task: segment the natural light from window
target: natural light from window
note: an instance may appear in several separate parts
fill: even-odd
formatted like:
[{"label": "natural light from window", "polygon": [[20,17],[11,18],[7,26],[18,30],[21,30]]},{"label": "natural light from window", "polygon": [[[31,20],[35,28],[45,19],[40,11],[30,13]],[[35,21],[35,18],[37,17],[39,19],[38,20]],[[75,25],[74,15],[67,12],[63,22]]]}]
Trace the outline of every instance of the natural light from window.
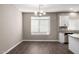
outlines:
[{"label": "natural light from window", "polygon": [[48,16],[44,16],[38,17],[32,16],[31,19],[31,34],[34,35],[49,35],[50,33],[50,17]]}]

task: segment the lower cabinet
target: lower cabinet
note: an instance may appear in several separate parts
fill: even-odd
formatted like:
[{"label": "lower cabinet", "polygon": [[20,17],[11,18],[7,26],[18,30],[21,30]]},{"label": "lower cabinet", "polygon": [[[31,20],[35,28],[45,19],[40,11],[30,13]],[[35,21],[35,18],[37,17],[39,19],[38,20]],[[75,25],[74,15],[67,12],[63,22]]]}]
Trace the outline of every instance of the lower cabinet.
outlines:
[{"label": "lower cabinet", "polygon": [[64,33],[60,32],[62,33],[59,33],[59,42],[62,43],[68,43],[68,34]]},{"label": "lower cabinet", "polygon": [[60,43],[64,43],[65,39],[64,33],[59,33],[59,41]]},{"label": "lower cabinet", "polygon": [[73,52],[74,53],[79,54],[79,38],[74,38],[76,37],[69,36],[69,43],[68,47],[69,45],[69,50]]}]

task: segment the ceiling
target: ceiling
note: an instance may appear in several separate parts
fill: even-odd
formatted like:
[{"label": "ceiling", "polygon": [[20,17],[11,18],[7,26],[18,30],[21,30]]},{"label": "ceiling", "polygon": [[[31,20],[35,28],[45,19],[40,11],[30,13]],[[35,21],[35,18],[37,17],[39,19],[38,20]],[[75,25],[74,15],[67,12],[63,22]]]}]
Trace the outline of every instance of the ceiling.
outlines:
[{"label": "ceiling", "polygon": [[[45,11],[46,12],[65,12],[68,11],[66,12],[77,11],[78,13],[79,9],[79,4],[42,4],[41,7],[41,9]],[[38,10],[38,6],[40,5],[35,4],[37,5],[33,4],[14,4],[14,6],[20,10],[22,12],[33,12]]]}]

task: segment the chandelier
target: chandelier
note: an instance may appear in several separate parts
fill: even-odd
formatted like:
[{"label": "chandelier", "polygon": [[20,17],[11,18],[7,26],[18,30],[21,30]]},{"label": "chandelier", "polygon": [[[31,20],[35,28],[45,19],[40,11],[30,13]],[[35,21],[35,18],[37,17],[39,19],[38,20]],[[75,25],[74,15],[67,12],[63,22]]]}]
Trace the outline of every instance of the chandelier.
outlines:
[{"label": "chandelier", "polygon": [[38,11],[36,11],[34,12],[35,16],[41,16],[46,15],[46,12],[42,10],[41,9],[41,5],[38,5]]}]

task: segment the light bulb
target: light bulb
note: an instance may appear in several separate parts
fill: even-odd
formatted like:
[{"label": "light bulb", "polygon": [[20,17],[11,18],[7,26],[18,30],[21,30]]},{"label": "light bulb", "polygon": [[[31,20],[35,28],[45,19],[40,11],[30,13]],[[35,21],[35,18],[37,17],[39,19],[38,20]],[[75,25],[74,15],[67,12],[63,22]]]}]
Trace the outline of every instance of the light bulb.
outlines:
[{"label": "light bulb", "polygon": [[40,16],[42,16],[41,12],[39,15]]},{"label": "light bulb", "polygon": [[36,11],[34,13],[36,16],[38,12]]},{"label": "light bulb", "polygon": [[40,13],[43,13],[43,10],[41,10]]},{"label": "light bulb", "polygon": [[46,12],[44,12],[43,15],[46,15]]}]

